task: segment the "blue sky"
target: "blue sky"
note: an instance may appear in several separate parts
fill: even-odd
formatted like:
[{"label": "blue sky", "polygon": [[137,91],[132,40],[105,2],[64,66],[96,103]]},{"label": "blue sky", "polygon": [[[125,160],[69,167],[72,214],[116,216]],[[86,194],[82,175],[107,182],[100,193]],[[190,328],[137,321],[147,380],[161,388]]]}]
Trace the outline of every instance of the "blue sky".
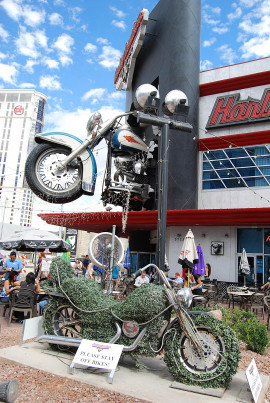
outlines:
[{"label": "blue sky", "polygon": [[[133,24],[142,8],[152,11],[158,0],[100,0],[96,2],[88,0],[0,0],[0,88],[33,88],[45,94],[48,98],[45,121],[45,130],[58,129],[76,134],[83,138],[85,134],[85,126],[90,113],[100,108],[107,119],[117,111],[125,109],[125,93],[115,91],[113,82],[115,69],[123,52],[126,42],[129,38]],[[270,56],[270,0],[202,0],[201,70],[209,69],[263,57]],[[95,197],[90,203],[89,198],[85,205],[91,210]],[[74,210],[74,205],[70,203],[70,208]]]}]

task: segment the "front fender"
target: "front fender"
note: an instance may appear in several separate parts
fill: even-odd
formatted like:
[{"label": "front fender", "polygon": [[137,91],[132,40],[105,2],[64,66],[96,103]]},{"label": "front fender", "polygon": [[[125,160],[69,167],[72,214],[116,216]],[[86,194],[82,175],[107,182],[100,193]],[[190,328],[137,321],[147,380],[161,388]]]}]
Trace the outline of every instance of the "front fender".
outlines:
[{"label": "front fender", "polygon": [[[90,149],[86,148],[79,156],[83,165],[82,189],[86,193],[92,195],[94,194],[97,171],[96,162],[94,157]],[[61,132],[46,132],[44,133],[39,133],[35,135],[35,141],[38,143],[49,143],[61,145],[68,148],[73,152],[83,141],[77,137],[73,135],[67,133]]]}]

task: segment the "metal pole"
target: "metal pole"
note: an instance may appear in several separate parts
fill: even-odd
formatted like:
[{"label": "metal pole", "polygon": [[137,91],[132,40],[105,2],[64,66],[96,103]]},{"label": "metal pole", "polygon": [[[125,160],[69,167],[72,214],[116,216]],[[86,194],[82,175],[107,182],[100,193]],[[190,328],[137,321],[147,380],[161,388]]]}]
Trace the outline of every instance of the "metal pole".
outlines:
[{"label": "metal pole", "polygon": [[168,181],[168,148],[169,140],[168,142],[169,125],[165,124],[162,129],[162,168],[163,166],[162,173],[162,180],[161,205],[161,212],[159,224],[160,224],[159,237],[160,235],[160,269],[164,271],[165,263],[166,239],[166,231],[167,209],[167,203]]},{"label": "metal pole", "polygon": [[7,204],[8,198],[6,198],[5,201],[3,212],[2,222],[1,227],[1,234],[0,239],[2,239],[3,233],[3,229],[4,223],[5,213]]},{"label": "metal pole", "polygon": [[160,234],[161,228],[161,219],[162,213],[161,208],[162,188],[162,172],[163,168],[162,157],[163,156],[162,151],[162,132],[160,132],[158,142],[158,189],[157,193],[158,201],[158,207],[157,205],[158,211],[158,216],[157,235],[156,256],[157,261],[156,262],[157,266],[161,269],[160,262],[160,251],[161,251],[160,247],[161,233]]},{"label": "metal pole", "polygon": [[112,237],[111,252],[110,256],[109,273],[109,280],[108,295],[110,295],[112,291],[111,282],[112,284],[112,274],[114,266],[114,249],[115,239],[116,225],[113,225],[112,228]]}]

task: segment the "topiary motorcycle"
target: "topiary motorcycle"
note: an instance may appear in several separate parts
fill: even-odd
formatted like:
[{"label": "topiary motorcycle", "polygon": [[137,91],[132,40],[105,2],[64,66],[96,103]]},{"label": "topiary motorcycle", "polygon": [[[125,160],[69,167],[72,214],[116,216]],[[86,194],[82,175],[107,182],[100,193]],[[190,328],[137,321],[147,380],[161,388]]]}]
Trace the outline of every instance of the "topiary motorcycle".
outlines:
[{"label": "topiary motorcycle", "polygon": [[187,312],[186,308],[191,302],[192,298],[190,289],[186,288],[175,293],[164,274],[156,265],[147,265],[144,269],[153,266],[163,282],[163,286],[152,284],[145,284],[136,289],[122,302],[118,302],[104,292],[99,285],[90,279],[80,278],[73,278],[73,273],[70,264],[61,258],[54,258],[50,268],[51,279],[42,286],[51,297],[51,301],[47,305],[44,312],[44,325],[46,336],[42,336],[38,341],[46,341],[60,348],[71,348],[78,347],[82,338],[123,345],[123,352],[138,361],[140,356],[154,357],[161,352],[165,351],[164,359],[174,379],[187,384],[195,384],[205,387],[227,387],[237,370],[239,358],[239,345],[236,335],[227,325],[208,314],[200,312]]}]

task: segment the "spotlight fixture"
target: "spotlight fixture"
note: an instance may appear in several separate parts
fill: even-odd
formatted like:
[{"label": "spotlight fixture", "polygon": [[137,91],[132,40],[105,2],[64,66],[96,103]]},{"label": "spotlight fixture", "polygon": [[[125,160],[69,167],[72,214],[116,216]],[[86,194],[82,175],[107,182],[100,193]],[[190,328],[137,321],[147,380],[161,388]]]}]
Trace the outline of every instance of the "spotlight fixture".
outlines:
[{"label": "spotlight fixture", "polygon": [[187,95],[186,97],[185,93],[180,90],[172,90],[166,95],[162,108],[163,113],[168,116],[176,115],[179,117],[186,117],[188,114],[189,109]]},{"label": "spotlight fixture", "polygon": [[138,111],[143,111],[150,112],[154,113],[158,111],[159,105],[160,103],[159,92],[156,87],[150,84],[142,84],[142,85],[138,87],[135,93],[134,104],[135,109]]}]

